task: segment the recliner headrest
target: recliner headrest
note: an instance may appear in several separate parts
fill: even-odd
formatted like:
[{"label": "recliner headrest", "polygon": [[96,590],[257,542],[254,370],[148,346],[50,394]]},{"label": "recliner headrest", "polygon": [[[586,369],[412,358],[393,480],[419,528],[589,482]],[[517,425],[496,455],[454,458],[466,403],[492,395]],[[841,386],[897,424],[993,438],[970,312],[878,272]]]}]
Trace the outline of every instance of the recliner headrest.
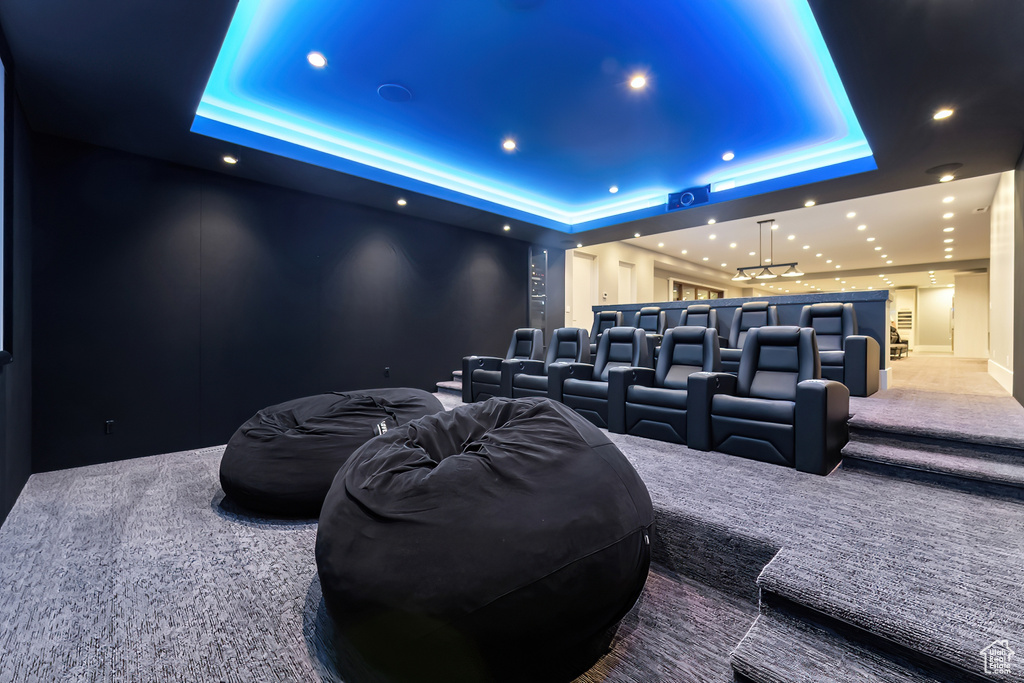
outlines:
[{"label": "recliner headrest", "polygon": [[681,344],[698,344],[703,343],[704,335],[708,328],[697,326],[683,326],[673,328],[666,331],[665,338],[663,343],[670,341]]},{"label": "recliner headrest", "polygon": [[694,304],[689,306],[685,309],[689,314],[694,315],[701,314],[705,314],[709,313],[711,309],[710,305],[704,304]]},{"label": "recliner headrest", "polygon": [[792,346],[798,344],[799,337],[801,328],[797,326],[774,326],[770,327],[759,327],[757,333],[757,338],[761,346]]},{"label": "recliner headrest", "polygon": [[741,309],[745,312],[750,311],[766,311],[770,305],[770,303],[765,301],[756,301],[752,302],[746,302],[741,305]]},{"label": "recliner headrest", "polygon": [[631,327],[620,326],[611,328],[605,331],[604,335],[608,336],[611,342],[628,343],[632,343],[636,329],[637,328]]},{"label": "recliner headrest", "polygon": [[597,315],[599,320],[607,321],[608,320],[615,320],[619,313],[618,311],[601,311],[597,313]]},{"label": "recliner headrest", "polygon": [[810,314],[814,317],[821,317],[832,316],[837,317],[842,316],[844,308],[843,303],[818,303],[810,305]]},{"label": "recliner headrest", "polygon": [[650,307],[642,307],[639,312],[640,316],[647,315],[657,315],[661,312],[661,308],[656,306]]}]

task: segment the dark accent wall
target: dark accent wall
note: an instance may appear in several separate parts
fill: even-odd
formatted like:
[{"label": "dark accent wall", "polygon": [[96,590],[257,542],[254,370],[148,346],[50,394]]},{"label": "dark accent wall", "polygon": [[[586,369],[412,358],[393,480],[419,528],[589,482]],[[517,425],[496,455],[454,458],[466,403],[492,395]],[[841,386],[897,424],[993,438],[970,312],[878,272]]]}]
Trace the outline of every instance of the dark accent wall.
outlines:
[{"label": "dark accent wall", "polygon": [[6,91],[6,106],[7,146],[4,178],[6,203],[4,207],[5,311],[6,321],[4,346],[11,353],[12,361],[0,368],[0,523],[6,518],[32,471],[31,446],[32,372],[31,283],[31,242],[32,236],[31,187],[32,142],[30,133],[14,89],[9,82]]},{"label": "dark accent wall", "polygon": [[1014,358],[1013,397],[1024,406],[1024,150],[1015,167],[1014,238],[1014,287],[1013,354]]},{"label": "dark accent wall", "polygon": [[[528,243],[482,233],[54,138],[37,139],[33,298],[35,369],[33,404],[34,471],[43,471],[225,443],[239,424],[266,405],[313,393],[385,386],[410,386],[432,391],[469,354],[504,354],[511,331],[527,323]],[[113,434],[105,434],[105,421],[114,419]]]}]

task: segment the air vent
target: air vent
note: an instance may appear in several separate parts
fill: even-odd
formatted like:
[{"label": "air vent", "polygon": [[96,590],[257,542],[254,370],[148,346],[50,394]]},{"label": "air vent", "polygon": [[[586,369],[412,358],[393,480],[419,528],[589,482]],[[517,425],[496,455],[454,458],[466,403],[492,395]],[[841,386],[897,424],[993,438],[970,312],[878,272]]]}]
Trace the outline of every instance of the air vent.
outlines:
[{"label": "air vent", "polygon": [[973,210],[974,215],[975,214],[982,214],[987,212],[989,208],[988,206],[984,207],[980,207]]}]

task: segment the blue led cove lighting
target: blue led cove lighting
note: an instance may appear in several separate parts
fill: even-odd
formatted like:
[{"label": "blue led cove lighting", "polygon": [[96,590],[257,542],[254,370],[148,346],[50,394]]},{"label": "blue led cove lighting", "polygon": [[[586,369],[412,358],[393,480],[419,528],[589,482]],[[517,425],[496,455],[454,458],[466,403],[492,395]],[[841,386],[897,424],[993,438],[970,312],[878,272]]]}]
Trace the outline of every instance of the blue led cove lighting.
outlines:
[{"label": "blue led cove lighting", "polygon": [[[194,132],[568,232],[578,232],[664,212],[667,193],[710,183],[714,202],[874,169],[872,154],[806,0],[718,0],[712,3],[653,0],[638,7],[566,0],[523,10],[500,2],[383,0],[372,3],[332,0],[241,0],[192,123]],[[409,101],[386,100],[376,92],[383,84],[397,84],[411,92]],[[325,68],[313,68],[306,57],[316,50],[328,59]],[[629,81],[640,72],[648,78],[645,88],[631,89]],[[501,147],[509,137],[518,144],[511,153]],[[735,161],[722,161],[723,150],[735,151]]]}]

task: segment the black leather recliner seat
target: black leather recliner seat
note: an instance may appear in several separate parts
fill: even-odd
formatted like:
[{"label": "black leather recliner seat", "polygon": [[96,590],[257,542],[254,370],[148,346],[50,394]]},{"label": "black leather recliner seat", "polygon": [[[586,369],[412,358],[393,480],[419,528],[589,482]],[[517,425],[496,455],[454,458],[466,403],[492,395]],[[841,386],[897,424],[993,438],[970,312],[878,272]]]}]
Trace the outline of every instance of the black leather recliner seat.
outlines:
[{"label": "black leather recliner seat", "polygon": [[775,306],[763,301],[746,302],[734,312],[732,323],[730,329],[728,347],[721,349],[722,364],[724,372],[734,373],[738,372],[741,354],[745,341],[750,330],[765,326],[775,326],[779,325],[777,310]]},{"label": "black leather recliner seat", "polygon": [[505,358],[482,356],[467,356],[462,359],[462,398],[464,403],[470,403],[496,397],[501,395],[501,364],[503,360],[515,359],[528,360],[540,360],[543,356],[543,334],[541,330],[532,328],[520,328],[514,332]]},{"label": "black leather recliner seat", "polygon": [[687,399],[687,388],[690,375],[697,372],[718,372],[721,368],[718,337],[715,329],[703,327],[675,327],[665,333],[660,355],[655,369],[630,367],[612,369],[609,373],[609,431],[623,433],[677,443],[688,443]]},{"label": "black leather recliner seat", "polygon": [[721,335],[719,327],[718,311],[707,304],[692,304],[681,311],[678,326],[692,326],[703,327],[715,330],[716,334],[719,338],[720,347],[725,347],[728,343],[728,338]]},{"label": "black leather recliner seat", "polygon": [[594,314],[594,321],[590,336],[590,352],[591,358],[595,358],[597,351],[597,346],[601,336],[605,331],[614,327],[620,327],[624,325],[622,312],[616,311],[601,311]]},{"label": "black leather recliner seat", "polygon": [[691,429],[689,447],[699,450],[713,450],[795,468],[800,471],[824,475],[832,471],[841,460],[841,450],[848,440],[849,390],[840,382],[820,379],[820,365],[814,329],[791,326],[757,328],[748,332],[737,376],[725,373],[696,373],[689,378],[689,420],[701,419],[700,429]]},{"label": "black leather recliner seat", "polygon": [[822,377],[841,382],[847,386],[852,396],[866,397],[876,393],[879,387],[880,349],[878,342],[872,337],[859,335],[855,311],[852,303],[819,303],[803,307],[799,321],[801,327],[810,327],[815,330],[822,367]]},{"label": "black leather recliner seat", "polygon": [[551,365],[558,363],[590,362],[590,345],[587,331],[580,328],[559,328],[554,331],[544,361],[530,360],[507,360],[501,363],[501,395],[509,398],[548,397],[548,372]]},{"label": "black leather recliner seat", "polygon": [[551,365],[549,369],[548,397],[554,400],[559,401],[574,409],[597,426],[608,428],[608,374],[614,367],[650,367],[647,341],[643,331],[632,327],[614,327],[602,334],[594,364],[576,363]]}]

